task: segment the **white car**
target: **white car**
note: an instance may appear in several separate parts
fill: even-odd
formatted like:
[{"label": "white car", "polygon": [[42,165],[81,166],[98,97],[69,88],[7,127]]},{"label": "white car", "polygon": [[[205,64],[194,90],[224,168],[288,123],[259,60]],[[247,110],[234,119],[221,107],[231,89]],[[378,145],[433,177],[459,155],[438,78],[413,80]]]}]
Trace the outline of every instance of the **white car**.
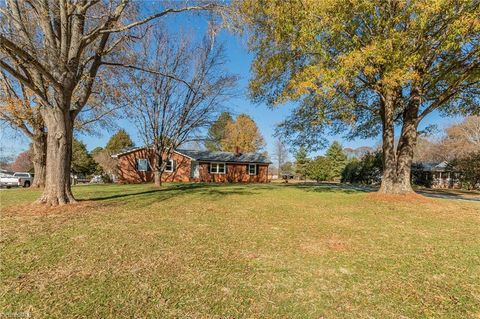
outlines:
[{"label": "white car", "polygon": [[95,175],[90,181],[89,183],[93,183],[94,184],[99,183],[103,183],[103,179],[101,175]]},{"label": "white car", "polygon": [[33,174],[31,174],[27,172],[16,172],[12,175],[15,177],[19,178],[20,186],[26,187],[30,187],[31,183],[32,185],[33,178]]},{"label": "white car", "polygon": [[0,173],[0,187],[4,187],[8,188],[21,186],[21,183],[19,178],[14,176],[10,174],[2,173]]}]

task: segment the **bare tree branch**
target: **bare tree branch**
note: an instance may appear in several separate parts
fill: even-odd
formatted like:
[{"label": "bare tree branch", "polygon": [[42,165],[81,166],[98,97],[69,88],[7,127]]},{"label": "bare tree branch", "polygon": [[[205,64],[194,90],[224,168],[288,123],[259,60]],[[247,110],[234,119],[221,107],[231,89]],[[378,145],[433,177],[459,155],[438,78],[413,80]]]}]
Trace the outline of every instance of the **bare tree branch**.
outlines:
[{"label": "bare tree branch", "polygon": [[[130,69],[129,77],[131,85],[123,94],[127,109],[146,145],[152,145],[152,151],[155,155],[155,161],[151,164],[155,174],[155,183],[159,184],[168,159],[174,150],[191,139],[199,140],[198,134],[211,124],[213,120],[222,108],[225,101],[232,96],[232,89],[237,78],[227,75],[223,69],[224,62],[222,47],[214,48],[210,40],[206,40],[197,46],[183,38],[179,40],[174,38],[170,38],[156,29],[152,37],[143,39],[141,51],[151,53],[148,58],[137,61],[138,65],[121,65]],[[143,57],[147,55],[138,54]]]},{"label": "bare tree branch", "polygon": [[162,76],[178,81],[186,85],[191,91],[195,91],[195,90],[190,84],[190,83],[172,74],[169,74],[163,73],[159,71],[148,69],[138,66],[125,64],[114,62],[103,61],[101,64],[103,65],[120,67],[137,70],[155,75]]},{"label": "bare tree branch", "polygon": [[189,11],[200,11],[211,10],[221,8],[224,6],[212,3],[201,6],[193,6],[176,9],[171,8],[166,10],[162,12],[157,13],[141,20],[121,27],[97,31],[100,33],[113,33],[122,32],[144,24],[149,22],[160,17],[162,17],[168,14],[175,13],[179,13]]}]

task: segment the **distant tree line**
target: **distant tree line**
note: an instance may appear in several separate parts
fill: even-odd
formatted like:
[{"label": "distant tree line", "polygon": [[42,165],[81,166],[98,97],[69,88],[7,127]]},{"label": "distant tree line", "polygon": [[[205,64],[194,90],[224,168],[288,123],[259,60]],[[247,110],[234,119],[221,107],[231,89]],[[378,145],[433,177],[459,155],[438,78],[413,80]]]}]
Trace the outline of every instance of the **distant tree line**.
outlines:
[{"label": "distant tree line", "polygon": [[342,146],[337,142],[333,142],[329,148],[324,156],[318,156],[313,160],[306,164],[305,170],[306,176],[317,181],[340,181],[341,174],[347,163],[347,157],[343,150]]},{"label": "distant tree line", "polygon": [[318,156],[313,159],[308,158],[307,152],[304,147],[300,147],[295,156],[295,166],[294,170],[296,175],[301,179],[312,179],[318,182],[325,181],[340,181],[342,174],[342,172],[345,168],[348,162],[347,156],[344,151],[340,143],[335,141],[331,145],[327,150],[324,156]]},{"label": "distant tree line", "polygon": [[361,157],[353,156],[348,157],[346,152],[343,148],[341,144],[337,142],[333,142],[326,152],[324,156],[319,156],[312,160],[307,158],[304,148],[300,149],[296,156],[297,162],[297,169],[296,171],[300,178],[305,178],[312,179],[318,182],[323,181],[350,183],[376,184],[380,183],[382,174],[382,154],[378,151],[362,152]]},{"label": "distant tree line", "polygon": [[342,172],[342,176],[341,181],[345,183],[375,184],[379,184],[381,181],[382,171],[383,173],[382,155],[381,151],[374,151],[376,152],[367,153],[360,158],[352,158],[345,167]]},{"label": "distant tree line", "polygon": [[[447,162],[447,170],[458,173],[459,181],[463,188],[470,189],[480,188],[480,117],[473,116],[466,118],[463,122],[452,125],[445,130],[445,134],[436,142],[422,137],[415,150],[415,167],[421,167],[422,164],[429,163],[439,164],[443,161]],[[300,179],[311,179],[317,181],[339,181],[347,183],[378,185],[382,182],[383,166],[383,155],[381,150],[376,150],[372,148],[362,147],[358,149],[345,149],[337,142],[333,142],[324,156],[319,156],[313,159],[309,159],[305,148],[301,147],[295,155],[295,172]],[[413,183],[419,185],[428,185],[428,181],[423,180],[417,170],[412,170]]]}]

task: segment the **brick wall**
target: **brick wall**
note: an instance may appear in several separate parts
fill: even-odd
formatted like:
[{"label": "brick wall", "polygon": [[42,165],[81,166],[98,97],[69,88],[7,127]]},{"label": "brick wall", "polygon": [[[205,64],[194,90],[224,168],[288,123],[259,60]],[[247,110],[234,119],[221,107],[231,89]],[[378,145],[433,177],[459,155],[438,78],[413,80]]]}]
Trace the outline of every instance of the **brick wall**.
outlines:
[{"label": "brick wall", "polygon": [[[230,182],[255,183],[264,183],[268,182],[268,165],[264,164],[257,164],[257,175],[248,175],[248,164],[227,163],[227,172],[224,174],[214,174],[210,173],[210,162],[199,162],[199,178],[191,178],[192,161],[189,158],[174,152],[171,157],[175,161],[176,165],[174,172],[164,172],[162,176],[162,181],[167,182],[213,182],[217,183]],[[152,152],[145,149],[141,149],[122,155],[118,157],[118,181],[122,183],[139,183],[152,182],[154,178],[152,170],[154,163],[154,157]],[[149,159],[149,171],[143,172],[137,170],[137,159]]]},{"label": "brick wall", "polygon": [[[142,149],[118,157],[118,181],[125,183],[141,183],[153,181],[154,177],[152,170],[155,162],[153,152]],[[167,182],[190,182],[191,159],[187,158],[176,153],[173,153],[171,157],[175,162],[176,168],[173,172],[164,172],[162,176],[162,181]],[[147,158],[150,164],[148,172],[142,172],[137,170],[137,160]]]},{"label": "brick wall", "polygon": [[257,175],[248,175],[248,165],[246,164],[227,163],[227,170],[225,174],[218,174],[210,173],[210,163],[206,162],[200,162],[200,175],[199,182],[231,182],[254,183],[264,183],[268,182],[268,165],[264,164],[257,164]]}]

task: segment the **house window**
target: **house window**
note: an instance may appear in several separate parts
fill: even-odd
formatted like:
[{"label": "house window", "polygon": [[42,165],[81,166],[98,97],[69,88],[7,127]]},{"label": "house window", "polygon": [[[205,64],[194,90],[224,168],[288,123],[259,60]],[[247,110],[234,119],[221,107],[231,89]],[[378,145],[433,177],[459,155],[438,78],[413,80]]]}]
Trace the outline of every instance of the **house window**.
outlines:
[{"label": "house window", "polygon": [[144,172],[148,171],[148,165],[149,167],[148,160],[146,159],[137,159],[137,171],[141,171]]},{"label": "house window", "polygon": [[210,163],[210,173],[215,174],[225,174],[226,170],[226,164],[224,163]]},{"label": "house window", "polygon": [[173,172],[174,170],[174,161],[170,159],[171,160],[167,160],[166,163],[165,170],[163,171],[168,172]]},{"label": "house window", "polygon": [[256,175],[257,171],[257,165],[255,164],[249,164],[248,167],[248,171],[249,175]]}]

